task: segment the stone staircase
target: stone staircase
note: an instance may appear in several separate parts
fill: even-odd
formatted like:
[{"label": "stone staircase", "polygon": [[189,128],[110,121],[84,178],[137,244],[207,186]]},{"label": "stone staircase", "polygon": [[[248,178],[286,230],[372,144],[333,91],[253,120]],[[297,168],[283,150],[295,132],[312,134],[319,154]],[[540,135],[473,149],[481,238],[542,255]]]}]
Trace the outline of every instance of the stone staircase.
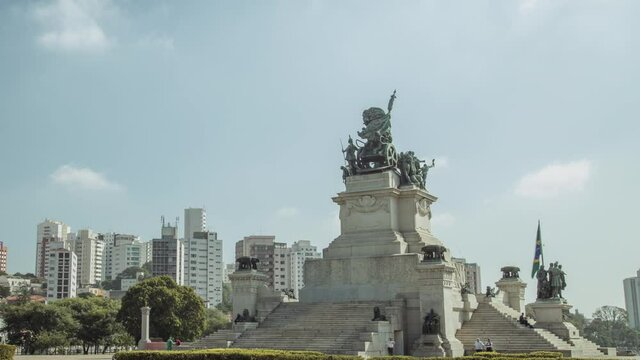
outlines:
[{"label": "stone staircase", "polygon": [[473,353],[475,340],[479,338],[484,342],[490,337],[496,351],[507,353],[519,353],[535,351],[551,351],[562,352],[565,356],[580,357],[603,357],[604,353],[598,350],[597,345],[583,338],[571,339],[571,343],[546,330],[537,328],[532,329],[519,324],[517,320],[520,314],[513,309],[494,299],[488,299],[483,296],[478,296],[478,307],[469,321],[464,323],[461,329],[457,332],[456,337],[464,344],[465,352]]},{"label": "stone staircase", "polygon": [[381,302],[315,303],[292,303],[282,303],[260,323],[257,328],[247,330],[232,343],[230,347],[239,348],[264,348],[288,350],[306,350],[334,354],[348,354],[353,355],[364,354],[371,355],[378,352],[383,356],[384,344],[388,333],[384,334],[384,341],[378,333],[384,327],[387,332],[390,326],[388,322],[371,322],[374,306],[378,306],[382,309],[389,304]]},{"label": "stone staircase", "polygon": [[184,343],[180,345],[180,350],[202,349],[219,348],[226,348],[241,335],[237,333],[230,329],[225,329],[223,330],[219,330],[216,332],[190,343]]}]

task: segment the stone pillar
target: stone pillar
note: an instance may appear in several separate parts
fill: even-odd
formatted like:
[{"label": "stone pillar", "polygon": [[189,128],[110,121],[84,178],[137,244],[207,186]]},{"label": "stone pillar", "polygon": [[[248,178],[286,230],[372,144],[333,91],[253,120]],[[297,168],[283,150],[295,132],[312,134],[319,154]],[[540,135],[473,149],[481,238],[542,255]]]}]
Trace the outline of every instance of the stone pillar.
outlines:
[{"label": "stone pillar", "polygon": [[550,299],[546,300],[538,300],[534,303],[528,305],[533,309],[535,321],[536,319],[535,327],[546,329],[566,341],[579,337],[579,332],[575,326],[568,322],[564,321],[563,313],[568,312],[572,305],[567,304],[561,299]]},{"label": "stone pillar", "polygon": [[141,338],[138,344],[138,350],[146,350],[146,344],[150,342],[149,335],[149,323],[150,311],[150,307],[146,306],[141,308]]},{"label": "stone pillar", "polygon": [[520,278],[515,277],[511,278],[503,278],[495,283],[498,288],[503,294],[503,303],[508,306],[517,311],[522,313],[525,312],[525,308],[524,304],[525,298],[525,289],[527,285]]},{"label": "stone pillar", "polygon": [[237,314],[242,314],[245,309],[249,310],[250,315],[255,317],[257,312],[258,293],[260,288],[266,288],[268,283],[268,275],[267,275],[260,271],[251,269],[252,270],[245,269],[247,270],[238,270],[229,275],[233,291],[233,317],[237,317]]},{"label": "stone pillar", "polygon": [[[448,357],[454,357],[463,356],[464,352],[463,344],[455,337],[456,332],[460,327],[460,320],[459,313],[453,309],[463,309],[462,299],[459,289],[454,287],[454,279],[455,267],[449,262],[441,260],[434,260],[424,261],[417,265],[416,269],[419,274],[419,291],[421,320],[420,325],[432,308],[436,314],[440,316],[440,334],[442,342],[440,346],[444,351]],[[424,340],[431,341],[435,344],[435,337]],[[434,352],[438,349],[431,349],[430,352]],[[420,334],[423,332],[420,327]]]}]

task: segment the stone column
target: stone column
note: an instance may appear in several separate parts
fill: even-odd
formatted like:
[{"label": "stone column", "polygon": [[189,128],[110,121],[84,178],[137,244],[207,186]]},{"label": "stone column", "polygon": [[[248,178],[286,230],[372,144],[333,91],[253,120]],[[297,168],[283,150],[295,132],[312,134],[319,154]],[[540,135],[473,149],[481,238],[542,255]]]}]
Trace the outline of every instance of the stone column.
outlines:
[{"label": "stone column", "polygon": [[146,306],[141,308],[141,338],[138,344],[138,350],[146,350],[146,343],[150,342],[149,335],[149,325],[150,307]]},{"label": "stone column", "polygon": [[266,288],[268,283],[268,276],[262,272],[257,270],[250,270],[238,270],[229,276],[232,285],[233,293],[233,317],[237,317],[237,314],[242,314],[245,309],[247,309],[251,316],[256,316],[257,310],[258,294],[259,288]]},{"label": "stone column", "polygon": [[[440,328],[441,344],[437,346],[441,348],[448,357],[455,357],[462,356],[464,352],[463,344],[455,337],[456,332],[460,327],[460,318],[459,313],[454,309],[462,309],[463,305],[460,292],[457,288],[454,288],[454,277],[455,267],[448,262],[443,260],[430,260],[421,262],[416,268],[419,274],[419,296],[421,317],[419,333],[422,334],[422,322],[426,315],[432,309],[440,318]],[[431,349],[428,353],[435,353],[435,349]],[[421,336],[425,341],[429,340]]]},{"label": "stone column", "polygon": [[524,304],[525,298],[525,289],[527,285],[520,278],[515,277],[511,278],[503,278],[496,283],[496,285],[503,294],[503,303],[508,306],[517,311],[522,313],[525,312],[525,308]]}]

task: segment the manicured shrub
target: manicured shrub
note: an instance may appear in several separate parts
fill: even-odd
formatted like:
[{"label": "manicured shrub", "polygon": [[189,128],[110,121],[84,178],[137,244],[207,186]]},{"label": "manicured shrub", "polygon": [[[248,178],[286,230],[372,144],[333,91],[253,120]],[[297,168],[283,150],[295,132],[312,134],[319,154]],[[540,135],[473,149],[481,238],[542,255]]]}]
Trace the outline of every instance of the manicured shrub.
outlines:
[{"label": "manicured shrub", "polygon": [[15,346],[11,345],[6,345],[0,344],[0,360],[13,360],[16,348]]},{"label": "manicured shrub", "polygon": [[276,360],[280,359],[287,360],[361,360],[362,358],[356,356],[334,355],[323,354],[319,352],[303,351],[289,351],[262,349],[211,349],[207,350],[177,351],[141,351],[121,352],[114,354],[114,360]]}]

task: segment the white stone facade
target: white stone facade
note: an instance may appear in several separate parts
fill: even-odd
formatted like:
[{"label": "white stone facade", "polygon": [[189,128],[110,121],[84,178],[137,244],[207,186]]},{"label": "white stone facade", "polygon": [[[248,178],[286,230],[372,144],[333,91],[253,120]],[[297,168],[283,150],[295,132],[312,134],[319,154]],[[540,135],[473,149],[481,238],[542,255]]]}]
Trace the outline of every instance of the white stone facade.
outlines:
[{"label": "white stone facade", "polygon": [[71,228],[63,222],[46,219],[43,222],[37,225],[37,236],[36,259],[36,264],[35,275],[44,279],[45,276],[46,248],[46,243],[54,241],[66,241]]},{"label": "white stone facade", "polygon": [[46,279],[47,283],[47,300],[50,302],[66,298],[71,298],[76,297],[77,287],[77,279],[78,267],[76,254],[71,250],[63,248],[59,248],[49,250],[47,257],[48,270]]},{"label": "white stone facade", "polygon": [[304,288],[304,265],[307,259],[317,259],[322,257],[321,253],[317,251],[317,247],[312,245],[310,241],[306,240],[301,240],[292,244],[292,245],[287,251],[286,258],[288,289],[293,290],[294,296],[298,299],[300,289]]},{"label": "white stone facade", "polygon": [[213,307],[222,302],[223,265],[222,258],[222,240],[217,238],[217,233],[213,232],[203,232],[199,231],[194,233],[187,239],[185,239],[185,263],[184,267],[185,281],[185,285],[193,288],[200,297],[204,299],[206,307]]},{"label": "white stone facade", "polygon": [[78,231],[75,238],[71,243],[71,247],[77,256],[78,270],[78,282],[81,287],[92,285],[98,285],[103,279],[102,273],[103,267],[104,241],[98,237],[98,234],[89,229],[83,229]]}]

